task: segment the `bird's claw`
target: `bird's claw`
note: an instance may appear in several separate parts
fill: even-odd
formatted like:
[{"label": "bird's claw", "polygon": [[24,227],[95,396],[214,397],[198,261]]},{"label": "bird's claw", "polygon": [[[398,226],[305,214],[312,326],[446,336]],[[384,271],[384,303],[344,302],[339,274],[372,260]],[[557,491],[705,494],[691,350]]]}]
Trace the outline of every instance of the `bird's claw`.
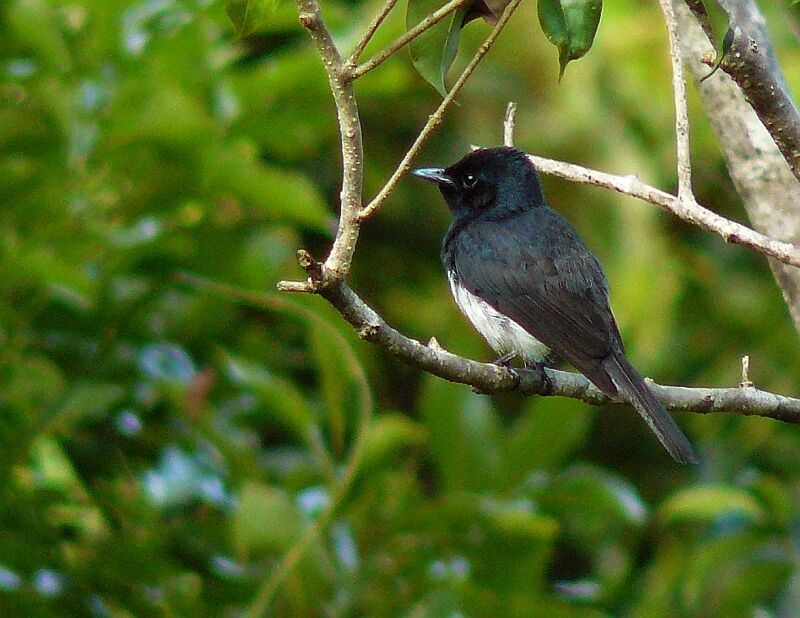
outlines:
[{"label": "bird's claw", "polygon": [[525,360],[525,368],[530,371],[535,375],[537,381],[542,384],[543,388],[541,394],[546,395],[552,394],[554,390],[554,386],[552,381],[545,370],[545,364],[542,362],[538,362],[530,360]]}]

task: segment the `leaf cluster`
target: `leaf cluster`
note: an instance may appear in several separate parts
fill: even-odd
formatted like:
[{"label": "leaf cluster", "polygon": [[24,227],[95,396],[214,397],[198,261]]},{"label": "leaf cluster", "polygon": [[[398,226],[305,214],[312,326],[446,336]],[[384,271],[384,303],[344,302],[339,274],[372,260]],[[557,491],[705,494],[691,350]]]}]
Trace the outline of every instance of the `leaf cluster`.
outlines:
[{"label": "leaf cluster", "polygon": [[[674,467],[629,411],[551,399],[489,398],[398,365],[361,342],[319,298],[287,299],[272,292],[275,281],[297,271],[293,251],[303,245],[320,256],[332,239],[338,190],[338,140],[325,77],[290,4],[277,4],[266,21],[243,19],[233,32],[223,2],[141,2],[11,0],[0,8],[0,476],[0,609],[3,615],[62,616],[230,615],[269,607],[274,616],[500,615],[525,616],[775,615],[790,611],[798,590],[793,533],[798,521],[799,438],[794,428],[759,419],[681,418],[706,460],[698,470]],[[788,392],[798,389],[796,338],[765,263],[686,227],[588,190],[548,183],[548,194],[602,257],[612,279],[613,299],[632,356],[647,374],[686,384],[735,382],[739,353],[751,353],[755,381]],[[591,77],[555,91],[556,70],[531,61],[552,51],[543,38],[523,47],[532,12],[499,45],[424,158],[441,165],[462,154],[470,142],[495,141],[509,93],[523,94],[533,110],[519,113],[518,143],[603,167],[610,162],[669,183],[669,99],[648,98],[658,84],[640,38],[643,24],[662,25],[636,2],[605,8],[623,50],[586,56]],[[431,190],[406,183],[363,232],[352,278],[390,322],[422,339],[435,335],[445,346],[480,359],[489,355],[451,304],[436,256],[448,216]],[[436,95],[398,58],[358,84],[368,147],[367,190],[376,189],[430,109]],[[699,129],[699,196],[722,212],[737,214],[707,129]],[[372,7],[333,2],[324,7],[338,40]],[[406,27],[396,17],[374,43],[383,44]],[[612,56],[635,58],[616,68]]]}]

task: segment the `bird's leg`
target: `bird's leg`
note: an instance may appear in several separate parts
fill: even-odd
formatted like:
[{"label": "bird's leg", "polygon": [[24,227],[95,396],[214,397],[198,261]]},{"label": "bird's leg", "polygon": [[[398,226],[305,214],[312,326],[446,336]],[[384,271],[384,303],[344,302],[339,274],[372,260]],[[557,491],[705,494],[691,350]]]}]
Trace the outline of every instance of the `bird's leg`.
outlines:
[{"label": "bird's leg", "polygon": [[503,367],[510,368],[511,361],[516,357],[517,353],[512,351],[504,354],[493,361],[492,360],[492,364],[497,365]]},{"label": "bird's leg", "polygon": [[525,368],[534,373],[537,379],[543,386],[543,392],[540,394],[547,395],[552,394],[554,387],[552,382],[545,369],[548,365],[548,360],[553,360],[546,357],[541,360],[537,360],[529,358],[524,359]]}]

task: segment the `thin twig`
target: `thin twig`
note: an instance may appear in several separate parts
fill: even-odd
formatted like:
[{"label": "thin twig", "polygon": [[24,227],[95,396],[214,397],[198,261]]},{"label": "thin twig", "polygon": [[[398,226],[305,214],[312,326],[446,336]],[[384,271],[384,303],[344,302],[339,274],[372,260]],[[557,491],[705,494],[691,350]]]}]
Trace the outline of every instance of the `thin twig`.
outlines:
[{"label": "thin twig", "polygon": [[387,0],[381,9],[370,23],[361,39],[355,47],[347,62],[348,66],[355,66],[359,57],[371,40],[377,30],[398,2],[398,0]]},{"label": "thin twig", "polygon": [[509,102],[507,106],[506,112],[503,125],[504,143],[505,146],[514,147],[515,116],[518,106],[517,102]]},{"label": "thin twig", "polygon": [[[800,113],[792,100],[769,39],[764,19],[754,0],[729,0],[720,5],[727,14],[732,36],[730,49],[721,62],[722,69],[733,79],[785,158],[796,179],[800,180]],[[697,8],[700,2],[685,0],[696,17],[703,19]],[[714,45],[710,32],[706,30],[710,43]]]},{"label": "thin twig", "polygon": [[493,45],[495,41],[522,0],[512,0],[507,6],[502,15],[486,39],[453,85],[450,91],[430,117],[412,145],[399,164],[397,168],[379,192],[368,205],[363,208],[358,218],[362,222],[371,216],[374,212],[388,197],[404,174],[409,171],[411,163],[430,135],[441,123],[445,111],[460,91],[477,66]]},{"label": "thin twig", "polygon": [[674,98],[675,114],[677,161],[678,193],[679,199],[684,200],[692,197],[691,172],[691,160],[689,126],[686,95],[686,85],[684,76],[678,36],[678,28],[677,21],[671,0],[659,0],[668,31],[669,51],[672,69],[672,82]]},{"label": "thin twig", "polygon": [[340,195],[340,221],[333,247],[324,263],[323,276],[326,282],[330,280],[343,280],[349,271],[359,232],[358,213],[361,205],[363,180],[363,156],[362,133],[354,90],[341,56],[322,18],[320,7],[316,0],[298,0],[299,18],[302,25],[307,28],[316,46],[326,71],[337,112],[342,156],[342,187]]},{"label": "thin twig", "polygon": [[374,69],[421,34],[432,27],[467,2],[469,0],[452,0],[439,9],[427,16],[418,24],[399,37],[380,52],[360,65],[353,67],[354,61],[350,66],[350,79],[355,80]]},{"label": "thin twig", "polygon": [[738,244],[751,248],[791,266],[800,267],[800,248],[792,244],[776,240],[743,225],[725,218],[703,207],[690,194],[688,198],[681,199],[642,182],[635,176],[618,176],[571,164],[535,156],[529,154],[529,158],[539,171],[575,182],[607,188],[656,205],[684,220],[721,236],[726,242]]}]

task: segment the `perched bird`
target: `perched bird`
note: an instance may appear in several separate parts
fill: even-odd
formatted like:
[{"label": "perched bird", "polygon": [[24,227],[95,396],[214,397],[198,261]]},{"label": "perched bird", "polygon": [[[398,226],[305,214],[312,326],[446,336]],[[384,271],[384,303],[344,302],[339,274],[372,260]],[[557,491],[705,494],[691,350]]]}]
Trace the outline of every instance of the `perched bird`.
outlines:
[{"label": "perched bird", "polygon": [[441,256],[456,303],[500,357],[496,362],[507,364],[516,356],[521,356],[527,366],[539,367],[550,352],[568,361],[608,396],[621,395],[638,411],[673,458],[681,463],[697,461],[690,443],[626,357],[619,330],[609,306],[608,284],[601,266],[566,219],[547,205],[534,167],[522,151],[508,147],[477,149],[446,169],[417,169],[414,175],[437,184],[451,212],[453,220],[444,240]]}]

